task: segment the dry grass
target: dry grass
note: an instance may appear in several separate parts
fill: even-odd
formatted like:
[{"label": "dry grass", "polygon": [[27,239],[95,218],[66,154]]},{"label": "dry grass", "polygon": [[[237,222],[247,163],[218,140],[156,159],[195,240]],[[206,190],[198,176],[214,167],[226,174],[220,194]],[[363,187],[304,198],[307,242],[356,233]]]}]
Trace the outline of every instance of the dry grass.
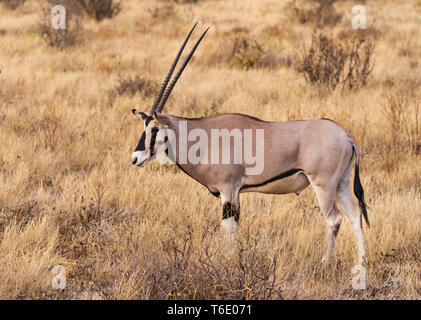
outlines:
[{"label": "dry grass", "polygon": [[[36,32],[40,8],[35,1],[27,1],[13,12],[0,5],[0,180],[0,299],[52,298],[69,299],[229,298],[300,299],[419,299],[421,295],[421,204],[420,107],[421,41],[419,11],[412,0],[367,1],[368,26],[375,21],[378,32],[373,53],[375,64],[367,85],[357,90],[319,90],[310,85],[286,63],[260,68],[237,68],[224,58],[212,63],[240,30],[266,50],[287,57],[297,56],[303,42],[311,40],[312,26],[290,22],[286,2],[274,0],[200,1],[184,4],[171,1],[172,10],[162,11],[166,19],[160,21],[160,8],[169,4],[162,1],[123,1],[118,16],[99,22],[85,18],[81,44],[62,50],[48,47]],[[326,226],[312,191],[309,187],[298,197],[243,194],[240,238],[229,248],[219,235],[221,204],[207,190],[175,168],[152,163],[143,169],[133,168],[130,157],[140,135],[141,125],[130,112],[133,107],[148,108],[154,97],[148,94],[115,94],[110,103],[109,92],[115,89],[120,79],[148,79],[154,83],[161,81],[186,32],[196,19],[212,28],[167,103],[166,110],[177,115],[193,116],[221,112],[240,112],[275,121],[321,117],[332,118],[354,134],[362,152],[361,173],[372,227],[364,230],[368,250],[367,290],[357,291],[351,288],[351,272],[356,254],[352,230],[346,218],[339,234],[332,266],[326,267],[319,265],[325,246]],[[334,9],[343,15],[341,21],[329,30],[334,35],[350,33],[352,15],[350,3],[337,2]],[[53,266],[60,264],[66,268],[68,289],[55,291],[51,286]]]}]

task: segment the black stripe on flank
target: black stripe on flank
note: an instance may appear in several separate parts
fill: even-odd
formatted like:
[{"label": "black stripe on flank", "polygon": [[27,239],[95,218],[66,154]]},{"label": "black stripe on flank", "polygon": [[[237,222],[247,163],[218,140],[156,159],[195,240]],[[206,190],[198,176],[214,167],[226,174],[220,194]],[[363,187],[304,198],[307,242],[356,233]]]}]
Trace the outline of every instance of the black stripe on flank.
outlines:
[{"label": "black stripe on flank", "polygon": [[248,188],[253,188],[260,187],[275,181],[288,177],[298,172],[302,172],[304,170],[300,169],[292,169],[290,170],[280,174],[261,183],[250,185],[243,185],[240,189],[240,190]]}]

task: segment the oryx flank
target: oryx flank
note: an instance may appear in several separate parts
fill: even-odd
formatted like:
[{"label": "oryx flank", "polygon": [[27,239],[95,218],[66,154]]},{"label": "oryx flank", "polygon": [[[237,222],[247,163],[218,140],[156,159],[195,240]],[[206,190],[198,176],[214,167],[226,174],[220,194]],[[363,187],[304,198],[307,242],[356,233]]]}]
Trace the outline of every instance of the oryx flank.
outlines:
[{"label": "oryx flank", "polygon": [[[206,32],[198,40],[171,83],[167,86],[179,58],[197,22],[186,38],[169,71],[149,113],[133,109],[133,113],[144,121],[144,131],[132,156],[132,163],[140,167],[161,153],[166,152],[182,171],[206,187],[213,195],[221,198],[223,208],[222,217],[222,225],[229,232],[237,232],[240,215],[240,205],[239,194],[245,192],[256,192],[274,194],[299,193],[310,184],[315,191],[321,210],[326,218],[328,229],[327,248],[322,260],[328,263],[341,224],[342,216],[336,204],[336,196],[350,221],[356,236],[358,251],[358,262],[363,263],[366,258],[363,236],[361,213],[369,225],[363,189],[359,177],[359,151],[352,135],[336,123],[327,119],[319,119],[279,122],[268,122],[243,114],[223,114],[191,119],[161,113],[164,106],[175,84]],[[260,128],[264,133],[263,141],[250,140],[251,148],[255,153],[258,148],[257,143],[264,144],[263,154],[258,154],[264,159],[264,167],[259,174],[246,174],[247,165],[243,163],[213,163],[206,158],[216,151],[209,148],[202,156],[206,160],[198,163],[182,162],[180,148],[170,147],[181,143],[180,122],[184,122],[188,134],[194,130],[204,132],[211,136],[211,131],[216,129],[231,132],[235,130],[257,132]],[[350,189],[350,177],[355,159],[354,191],[359,203],[360,212]],[[187,139],[187,149],[196,142]],[[230,158],[234,157],[234,148],[229,148]],[[170,136],[169,131],[174,131]]]}]

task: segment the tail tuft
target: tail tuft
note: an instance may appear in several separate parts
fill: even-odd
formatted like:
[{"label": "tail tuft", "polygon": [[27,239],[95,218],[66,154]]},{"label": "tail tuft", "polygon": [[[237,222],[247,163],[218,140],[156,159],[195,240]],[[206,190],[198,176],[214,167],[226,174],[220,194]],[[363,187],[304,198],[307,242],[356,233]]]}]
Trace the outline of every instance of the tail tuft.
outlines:
[{"label": "tail tuft", "polygon": [[[358,155],[355,166],[354,183],[354,193],[358,200],[360,209],[361,209],[362,214],[368,226],[370,227],[370,224],[368,219],[367,210],[367,206],[364,200],[364,192],[359,176],[359,159]],[[354,145],[353,148],[354,152],[356,152]]]}]

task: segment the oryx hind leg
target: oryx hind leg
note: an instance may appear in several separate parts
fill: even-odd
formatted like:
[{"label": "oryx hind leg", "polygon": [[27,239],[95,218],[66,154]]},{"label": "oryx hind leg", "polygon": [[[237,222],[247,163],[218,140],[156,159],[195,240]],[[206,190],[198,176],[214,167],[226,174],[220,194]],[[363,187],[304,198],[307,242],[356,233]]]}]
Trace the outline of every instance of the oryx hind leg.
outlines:
[{"label": "oryx hind leg", "polygon": [[358,206],[352,194],[350,186],[350,178],[353,167],[353,163],[354,157],[352,157],[337,187],[337,195],[342,209],[350,221],[356,237],[358,252],[358,263],[361,264],[366,261],[366,253],[364,243],[362,228],[361,214],[359,210]]},{"label": "oryx hind leg", "polygon": [[337,207],[335,199],[336,193],[336,183],[333,187],[331,184],[318,183],[309,179],[316,194],[317,198],[320,208],[324,215],[326,219],[328,229],[327,244],[326,250],[322,260],[323,263],[328,263],[331,257],[336,239],[339,231],[342,219],[342,216]]},{"label": "oryx hind leg", "polygon": [[221,224],[227,235],[236,234],[239,228],[240,208],[239,193],[237,189],[232,188],[228,188],[221,192],[222,212],[222,222]]}]

